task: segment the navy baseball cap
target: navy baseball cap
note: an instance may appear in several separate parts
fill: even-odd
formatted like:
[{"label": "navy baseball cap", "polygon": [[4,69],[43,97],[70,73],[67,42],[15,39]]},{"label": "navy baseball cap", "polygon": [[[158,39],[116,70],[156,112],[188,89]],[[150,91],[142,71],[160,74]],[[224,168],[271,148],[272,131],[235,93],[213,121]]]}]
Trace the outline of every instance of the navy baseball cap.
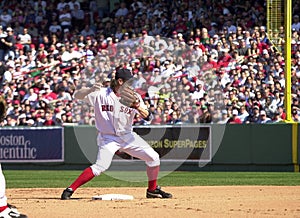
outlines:
[{"label": "navy baseball cap", "polygon": [[120,78],[124,80],[125,81],[126,81],[132,78],[133,76],[130,70],[122,68],[121,68],[117,70],[115,77],[116,80]]}]

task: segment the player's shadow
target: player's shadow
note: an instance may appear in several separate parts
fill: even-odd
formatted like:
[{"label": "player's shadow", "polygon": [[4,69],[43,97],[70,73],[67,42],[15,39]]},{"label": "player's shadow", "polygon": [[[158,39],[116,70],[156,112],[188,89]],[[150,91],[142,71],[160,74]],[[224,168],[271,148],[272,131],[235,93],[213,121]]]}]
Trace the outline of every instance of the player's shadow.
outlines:
[{"label": "player's shadow", "polygon": [[24,197],[17,198],[19,197],[15,197],[12,199],[27,200],[29,199],[34,200],[59,200],[63,201],[78,200],[91,200],[91,198],[73,198],[66,200],[61,200],[60,198],[56,197],[28,197],[22,198]]}]

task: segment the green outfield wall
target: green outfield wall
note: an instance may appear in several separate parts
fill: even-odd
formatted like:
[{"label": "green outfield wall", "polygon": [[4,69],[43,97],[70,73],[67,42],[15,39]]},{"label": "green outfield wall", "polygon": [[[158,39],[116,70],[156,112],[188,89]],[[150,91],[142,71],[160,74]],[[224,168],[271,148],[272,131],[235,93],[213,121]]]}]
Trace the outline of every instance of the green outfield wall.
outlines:
[{"label": "green outfield wall", "polygon": [[[196,162],[183,163],[178,169],[185,170],[218,170],[222,171],[226,170],[231,171],[231,170],[248,171],[256,170],[267,171],[292,171],[294,170],[292,142],[292,124],[279,124],[261,125],[257,124],[245,125],[228,125],[220,131],[224,130],[224,134],[219,138],[214,137],[214,132],[218,130],[220,125],[215,124],[209,125],[211,128],[212,140],[211,138],[212,147],[217,147],[215,153],[212,157],[211,162],[200,168]],[[86,146],[93,146],[96,142],[96,132],[94,127],[65,127],[64,132],[65,140],[65,164],[70,165],[75,165],[88,164],[89,162],[85,156],[81,151],[76,135],[82,131],[82,135],[85,135],[86,141],[85,142]],[[152,127],[141,127],[146,129]],[[299,139],[297,148],[299,148]],[[297,159],[297,163],[299,163],[299,159]],[[193,128],[200,128],[196,126]]]},{"label": "green outfield wall", "polygon": [[[178,164],[177,170],[208,171],[299,171],[300,154],[299,153],[299,128],[293,129],[293,125],[299,126],[296,124],[267,124],[263,125],[255,124],[240,125],[230,124],[225,125],[213,124],[203,126],[209,127],[211,136],[209,141],[211,148],[211,161],[201,164],[189,161]],[[64,127],[64,161],[60,163],[26,163],[21,165],[18,163],[5,163],[5,168],[43,169],[82,169],[89,165],[95,160],[97,152],[96,139],[97,132],[94,127],[86,126],[72,126],[68,127]],[[123,163],[117,162],[112,164],[111,169],[113,170],[120,165],[130,168],[133,163],[124,161]],[[140,131],[149,132],[151,127],[150,126],[134,128],[136,132]],[[173,163],[167,162],[162,162],[162,169]],[[83,152],[85,145],[89,153]],[[199,125],[192,128],[199,128]],[[161,128],[156,126],[155,128]]]}]

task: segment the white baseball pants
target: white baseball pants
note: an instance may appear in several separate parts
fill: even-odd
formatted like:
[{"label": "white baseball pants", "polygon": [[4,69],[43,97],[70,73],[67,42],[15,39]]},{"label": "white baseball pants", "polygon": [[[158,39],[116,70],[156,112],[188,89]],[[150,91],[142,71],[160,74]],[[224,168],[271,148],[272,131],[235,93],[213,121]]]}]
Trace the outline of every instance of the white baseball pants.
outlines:
[{"label": "white baseball pants", "polygon": [[150,167],[160,166],[160,161],[158,153],[143,139],[138,135],[134,132],[132,133],[121,136],[111,135],[104,135],[99,132],[97,139],[98,147],[98,151],[96,163],[91,166],[94,175],[97,176],[102,172],[108,169],[111,164],[113,156],[114,156],[115,152],[119,150],[124,152],[134,157],[142,160]]},{"label": "white baseball pants", "polygon": [[7,198],[5,194],[6,186],[5,178],[3,174],[1,164],[0,165],[0,207],[6,206],[7,204]]}]

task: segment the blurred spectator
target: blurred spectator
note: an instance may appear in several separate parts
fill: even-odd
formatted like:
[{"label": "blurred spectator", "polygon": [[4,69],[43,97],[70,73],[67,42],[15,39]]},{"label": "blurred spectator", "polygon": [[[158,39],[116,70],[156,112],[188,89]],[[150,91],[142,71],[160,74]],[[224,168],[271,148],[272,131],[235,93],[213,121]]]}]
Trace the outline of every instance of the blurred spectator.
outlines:
[{"label": "blurred spectator", "polygon": [[72,26],[75,26],[79,28],[77,29],[82,29],[84,22],[85,15],[84,11],[80,9],[80,5],[77,1],[77,3],[75,3],[73,7],[70,7],[71,11],[72,19]]},{"label": "blurred spectator", "polygon": [[24,28],[23,31],[24,32],[18,35],[18,36],[20,44],[22,45],[25,51],[26,52],[30,50],[30,45],[32,42],[32,38],[30,34],[28,32],[28,28]]},{"label": "blurred spectator", "polygon": [[51,90],[49,85],[48,84],[44,84],[43,88],[45,89],[45,92],[43,96],[44,99],[49,101],[56,100],[57,98],[57,94]]},{"label": "blurred spectator", "polygon": [[127,15],[128,14],[128,10],[126,6],[126,3],[125,2],[121,2],[120,7],[121,8],[118,8],[115,14],[116,17],[120,17],[123,16],[123,17]]},{"label": "blurred spectator", "polygon": [[0,22],[1,26],[5,28],[9,26],[10,26],[11,20],[12,22],[12,18],[11,14],[9,14],[7,9],[3,9],[1,14],[0,17]]},{"label": "blurred spectator", "polygon": [[33,87],[30,87],[28,91],[30,91],[24,96],[23,100],[28,100],[32,106],[33,105],[34,105],[37,100],[38,96]]},{"label": "blurred spectator", "polygon": [[54,19],[49,27],[50,34],[51,33],[56,34],[57,32],[61,32],[62,30],[62,28],[60,24],[58,24],[58,22],[55,18],[55,21]]},{"label": "blurred spectator", "polygon": [[62,87],[58,89],[58,92],[57,99],[64,101],[72,101],[72,98],[69,92],[66,92],[65,88],[63,87]]},{"label": "blurred spectator", "polygon": [[72,29],[72,16],[70,12],[70,8],[68,4],[65,5],[65,6],[58,17],[59,23],[63,30],[66,29],[70,29],[68,30]]},{"label": "blurred spectator", "polygon": [[51,112],[46,112],[45,116],[45,120],[43,124],[45,126],[55,126],[56,124],[53,119],[52,114]]},{"label": "blurred spectator", "polygon": [[36,11],[40,11],[44,12],[46,9],[47,5],[46,1],[40,0],[36,0],[38,1],[34,2],[34,10]]},{"label": "blurred spectator", "polygon": [[94,36],[95,36],[95,34],[94,30],[90,28],[90,25],[86,24],[83,30],[80,32],[82,36],[84,36],[86,39],[89,35],[89,37]]},{"label": "blurred spectator", "polygon": [[61,12],[62,11],[65,9],[66,5],[68,5],[67,1],[66,3],[65,0],[60,0],[57,5],[56,9]]},{"label": "blurred spectator", "polygon": [[6,50],[6,45],[4,44],[5,40],[6,36],[7,38],[7,33],[5,32],[4,31],[2,26],[0,26],[0,61],[4,61],[4,58]]},{"label": "blurred spectator", "polygon": [[300,31],[300,24],[299,15],[297,14],[295,14],[292,19],[292,29],[295,29],[297,32]]},{"label": "blurred spectator", "polygon": [[295,108],[292,112],[292,118],[294,122],[300,122],[299,111],[298,112]]},{"label": "blurred spectator", "polygon": [[70,10],[74,10],[77,6],[79,10],[80,8],[81,10],[80,2],[76,0],[72,0],[68,2]]},{"label": "blurred spectator", "polygon": [[4,60],[8,60],[9,59],[14,60],[15,58],[15,44],[16,42],[13,33],[13,29],[10,27],[8,27],[6,28],[7,36],[6,38],[1,38],[1,42],[4,44],[5,48]]},{"label": "blurred spectator", "polygon": [[201,114],[199,118],[199,122],[202,123],[211,123],[212,121],[212,117],[211,113],[208,109],[207,105],[202,105],[201,108]]},{"label": "blurred spectator", "polygon": [[262,124],[267,123],[271,123],[271,119],[269,118],[264,110],[261,110],[260,113],[260,119],[258,123]]},{"label": "blurred spectator", "polygon": [[229,119],[227,109],[226,111],[225,109],[221,111],[221,117],[217,123],[222,124],[223,124],[227,123]]},{"label": "blurred spectator", "polygon": [[242,122],[240,118],[238,117],[239,113],[237,109],[233,109],[232,112],[232,116],[228,119],[227,123],[236,124],[241,124]]}]

